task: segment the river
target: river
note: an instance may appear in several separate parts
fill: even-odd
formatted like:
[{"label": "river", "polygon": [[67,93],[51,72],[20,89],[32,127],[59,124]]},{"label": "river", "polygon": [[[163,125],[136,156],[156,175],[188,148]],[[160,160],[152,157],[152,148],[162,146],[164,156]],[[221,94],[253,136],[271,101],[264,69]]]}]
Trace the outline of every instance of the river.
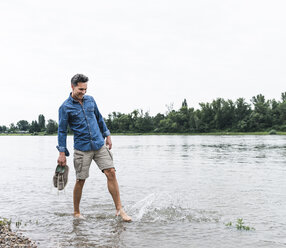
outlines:
[{"label": "river", "polygon": [[[38,246],[43,248],[68,247],[229,247],[286,247],[286,137],[277,135],[260,136],[159,136],[112,136],[113,152],[122,201],[125,209],[134,220],[130,223],[124,223],[116,217],[112,199],[106,187],[106,179],[94,162],[84,188],[81,205],[81,211],[86,220],[73,219],[72,193],[75,180],[72,157],[67,158],[70,168],[69,181],[64,191],[59,192],[51,185],[58,155],[56,148],[58,138],[54,136],[0,136],[0,217],[12,218],[14,229],[38,242]],[[251,230],[238,230],[236,226],[238,218],[242,218],[245,224]],[[73,140],[68,136],[68,148],[72,152]],[[14,226],[16,222],[20,223],[19,227]],[[232,222],[231,226],[226,224]]]}]

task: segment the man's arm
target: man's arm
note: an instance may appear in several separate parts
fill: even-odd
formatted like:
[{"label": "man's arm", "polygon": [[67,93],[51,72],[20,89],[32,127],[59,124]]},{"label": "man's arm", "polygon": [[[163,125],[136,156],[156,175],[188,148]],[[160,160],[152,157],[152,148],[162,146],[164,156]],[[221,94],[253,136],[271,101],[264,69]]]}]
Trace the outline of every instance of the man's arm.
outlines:
[{"label": "man's arm", "polygon": [[66,157],[64,152],[59,152],[59,156],[57,161],[58,165],[65,166],[66,166]]},{"label": "man's arm", "polygon": [[106,138],[106,144],[109,148],[110,150],[112,147],[112,143],[110,135],[110,131],[108,129],[100,112],[95,101],[94,100],[95,106],[95,113],[98,124],[101,132],[104,138]]},{"label": "man's arm", "polygon": [[111,135],[110,137],[110,135],[106,137],[106,145],[109,149],[109,151],[112,147]]},{"label": "man's arm", "polygon": [[69,152],[67,148],[66,147],[67,129],[68,123],[68,115],[66,111],[65,110],[64,106],[61,106],[59,110],[59,117],[58,136],[58,144],[57,148],[59,152],[59,156],[57,161],[59,165],[64,166],[66,165],[66,156],[69,156]]}]

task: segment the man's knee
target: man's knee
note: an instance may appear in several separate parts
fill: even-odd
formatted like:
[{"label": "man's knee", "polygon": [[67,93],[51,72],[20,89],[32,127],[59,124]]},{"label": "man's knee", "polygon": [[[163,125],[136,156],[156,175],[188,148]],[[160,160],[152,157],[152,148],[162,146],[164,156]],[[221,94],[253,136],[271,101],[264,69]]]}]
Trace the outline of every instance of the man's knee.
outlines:
[{"label": "man's knee", "polygon": [[114,180],[116,177],[115,169],[113,168],[109,168],[111,169],[106,169],[103,171],[106,176],[108,179],[109,180]]},{"label": "man's knee", "polygon": [[84,186],[85,180],[86,179],[77,179],[76,182],[76,186],[78,186],[82,188]]}]

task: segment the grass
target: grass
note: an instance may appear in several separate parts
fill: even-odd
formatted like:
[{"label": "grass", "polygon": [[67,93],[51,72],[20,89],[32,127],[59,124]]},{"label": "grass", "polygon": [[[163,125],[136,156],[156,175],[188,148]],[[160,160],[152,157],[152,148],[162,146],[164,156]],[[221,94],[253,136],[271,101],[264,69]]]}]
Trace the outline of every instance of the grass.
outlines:
[{"label": "grass", "polygon": [[0,133],[0,136],[57,136],[57,133],[51,134],[47,134],[44,132],[40,132],[36,133]]},{"label": "grass", "polygon": [[[127,135],[125,136],[132,135],[183,135],[194,136],[198,135],[201,136],[212,135],[216,136],[225,135],[269,135],[269,132],[267,131],[263,131],[265,132],[219,132],[201,133],[154,133],[156,132],[152,133],[127,133],[129,132],[121,133],[114,133],[110,134],[113,136],[120,135]],[[286,135],[286,132],[276,132],[277,135]]]},{"label": "grass", "polygon": [[12,221],[5,218],[1,218],[0,216],[0,227],[5,226],[10,226]]},{"label": "grass", "polygon": [[[195,136],[202,136],[211,135],[215,136],[228,135],[269,135],[271,134],[267,131],[263,131],[265,132],[220,132],[200,133],[157,133],[153,132],[147,133],[131,133],[127,132],[121,133],[111,133],[111,136],[130,136],[143,135],[141,136],[148,135],[174,135]],[[57,136],[57,133],[51,134],[45,134],[44,132],[40,132],[36,134],[29,134],[31,133],[26,134],[8,133],[10,134],[4,133],[0,133],[0,136]],[[286,135],[286,132],[280,132],[278,131],[274,134],[279,135]],[[67,135],[71,135],[73,134],[69,134]]]},{"label": "grass", "polygon": [[[245,224],[242,218],[238,218],[237,221],[236,225],[235,226],[237,230],[244,230],[248,231],[251,230],[255,230],[255,228],[245,225]],[[233,223],[231,222],[229,222],[225,224],[228,227],[232,227],[233,225]]]},{"label": "grass", "polygon": [[[0,217],[0,230],[2,226],[8,226],[9,230],[11,225],[12,224],[12,220],[10,218],[9,220],[6,218],[4,218]],[[27,226],[27,224],[33,224],[33,223],[37,225],[39,224],[39,222],[37,219],[34,223],[32,220],[30,220],[26,223],[23,223],[22,220],[19,220],[15,222],[16,229],[17,228],[19,229],[21,225]]]}]

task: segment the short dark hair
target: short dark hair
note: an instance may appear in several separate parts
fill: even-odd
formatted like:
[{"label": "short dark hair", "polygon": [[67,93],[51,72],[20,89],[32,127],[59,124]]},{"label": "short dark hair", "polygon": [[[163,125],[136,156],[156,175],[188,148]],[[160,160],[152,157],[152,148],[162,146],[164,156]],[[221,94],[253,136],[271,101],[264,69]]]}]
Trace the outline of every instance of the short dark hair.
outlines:
[{"label": "short dark hair", "polygon": [[88,80],[88,77],[82,74],[77,74],[73,76],[71,80],[71,84],[75,86],[78,86],[76,85],[80,82],[84,82],[82,83],[88,82],[89,78]]}]

